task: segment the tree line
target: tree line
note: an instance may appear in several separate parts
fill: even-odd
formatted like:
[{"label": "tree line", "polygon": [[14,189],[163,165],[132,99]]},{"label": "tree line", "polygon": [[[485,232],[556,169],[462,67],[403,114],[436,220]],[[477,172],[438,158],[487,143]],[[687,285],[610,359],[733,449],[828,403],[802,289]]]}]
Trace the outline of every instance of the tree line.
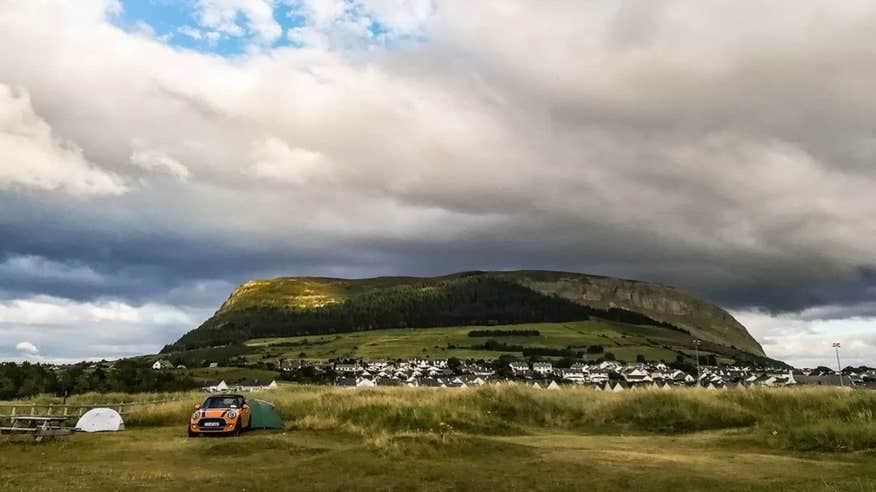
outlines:
[{"label": "tree line", "polygon": [[121,360],[111,364],[107,363],[100,363],[94,366],[85,363],[63,366],[56,366],[43,364],[0,362],[0,400],[11,400],[31,397],[40,394],[48,394],[60,396],[92,392],[167,392],[193,389],[199,386],[191,377],[172,371],[155,371],[143,362],[132,360]]}]

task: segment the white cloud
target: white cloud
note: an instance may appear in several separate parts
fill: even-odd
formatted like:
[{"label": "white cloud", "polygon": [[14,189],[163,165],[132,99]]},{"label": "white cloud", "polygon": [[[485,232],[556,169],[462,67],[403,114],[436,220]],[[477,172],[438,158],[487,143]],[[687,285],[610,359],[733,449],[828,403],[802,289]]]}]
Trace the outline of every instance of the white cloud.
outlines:
[{"label": "white cloud", "polygon": [[204,39],[204,34],[199,30],[190,26],[183,26],[179,28],[178,27],[177,32],[197,41]]},{"label": "white cloud", "polygon": [[119,15],[124,12],[124,7],[121,0],[105,0],[105,12],[110,15]]},{"label": "white cloud", "polygon": [[194,322],[185,312],[172,306],[149,304],[134,306],[118,301],[77,302],[72,300],[47,296],[37,296],[32,298],[0,301],[0,324],[30,324],[52,326],[74,325],[78,323],[90,323],[113,322],[161,325],[172,324],[193,324]]},{"label": "white cloud", "polygon": [[[282,28],[274,18],[273,0],[197,0],[198,14],[199,21],[203,27],[213,31],[236,37],[240,37],[252,32],[262,43],[271,43],[277,40],[282,34]],[[238,18],[242,16],[246,21],[244,26]]]},{"label": "white cloud", "polygon": [[188,168],[177,160],[165,153],[155,150],[135,150],[131,155],[130,160],[132,164],[147,170],[172,176],[182,181],[187,180],[191,174]]},{"label": "white cloud", "polygon": [[34,356],[39,354],[38,348],[32,342],[23,341],[16,344],[15,349],[20,352],[27,356]]},{"label": "white cloud", "polygon": [[[429,22],[435,14],[436,8],[432,0],[286,0],[293,8],[291,14],[305,17],[305,25],[292,28],[287,33],[288,38],[294,43],[309,47],[324,49],[345,49],[366,46],[375,40],[383,42],[407,35],[420,34],[426,29]],[[372,26],[379,26],[376,37],[372,30]]]},{"label": "white cloud", "polygon": [[268,138],[254,148],[253,157],[255,163],[249,172],[256,177],[283,183],[300,184],[306,184],[320,177],[330,176],[329,163],[325,156],[320,153],[300,148],[290,148],[286,143],[275,138]]},{"label": "white cloud", "polygon": [[137,306],[117,301],[78,302],[73,300],[47,296],[36,296],[27,298],[0,301],[0,359],[14,358],[15,354],[3,351],[3,347],[15,347],[16,352],[30,356],[38,356],[47,360],[81,360],[94,358],[126,356],[157,352],[165,343],[195,326],[206,313],[200,310],[185,309],[163,304],[149,303]]},{"label": "white cloud", "polygon": [[432,16],[436,14],[436,6],[434,1],[430,0],[359,0],[359,2],[366,11],[371,12],[375,20],[391,31],[396,33],[409,34],[416,33],[423,30]]},{"label": "white cloud", "polygon": [[29,95],[24,91],[17,91],[0,83],[0,155],[4,156],[0,167],[0,188],[51,190],[59,190],[75,195],[118,195],[128,190],[120,178],[99,168],[85,159],[81,150],[70,142],[64,142],[55,137],[49,125],[34,112]]},{"label": "white cloud", "polygon": [[[324,197],[318,231],[333,222],[342,236],[362,226],[347,222],[351,202],[360,210],[379,210],[390,200],[396,209],[415,218],[425,208],[443,209],[445,223],[431,224],[433,232],[464,229],[474,214],[486,221],[502,216],[522,228],[552,225],[572,242],[588,242],[588,249],[614,251],[614,239],[595,244],[589,226],[630,231],[687,255],[696,251],[713,269],[710,251],[730,251],[724,258],[775,265],[804,258],[843,275],[871,262],[876,220],[867,212],[876,178],[866,167],[847,166],[852,156],[865,163],[876,154],[869,129],[861,123],[872,106],[864,89],[871,73],[856,63],[870,31],[847,19],[868,18],[865,4],[848,1],[825,17],[814,16],[822,4],[816,0],[790,12],[775,3],[766,7],[776,12],[740,33],[724,32],[716,17],[737,18],[749,10],[733,2],[716,2],[713,8],[675,3],[619,9],[609,1],[582,10],[572,2],[558,2],[555,9],[536,9],[520,3],[362,2],[363,12],[405,12],[393,25],[428,31],[430,42],[401,53],[385,52],[364,61],[318,50],[281,49],[233,60],[178,50],[127,35],[93,16],[80,17],[63,3],[29,4],[5,16],[3,42],[40,52],[41,65],[20,57],[0,61],[0,72],[23,82],[47,109],[46,117],[112,170],[131,155],[123,146],[137,136],[174,157],[140,160],[181,176],[181,164],[200,179],[185,196],[201,223],[206,230],[237,215],[236,222],[265,233],[306,225],[307,217],[278,217],[274,210],[312,203],[310,195]],[[295,197],[240,188],[240,171],[298,180],[307,170],[259,158],[251,144],[273,138],[289,143],[289,150],[332,156],[330,169],[314,188]],[[799,53],[799,32],[811,19],[818,34],[805,40],[825,60],[849,59],[844,69],[856,78],[808,68],[812,56]],[[302,2],[313,14],[314,36],[351,13],[349,3]],[[210,25],[238,19],[245,2],[203,3],[214,13]],[[826,117],[838,125],[828,141],[812,126]],[[65,60],[80,60],[84,52],[95,70],[69,71]],[[316,154],[300,154],[293,162],[311,163]],[[377,224],[368,236],[381,234]]]},{"label": "white cloud", "polygon": [[7,279],[14,278],[25,278],[49,280],[67,283],[98,283],[103,281],[103,277],[88,266],[76,264],[69,264],[52,261],[40,256],[30,255],[17,255],[5,259],[0,265],[0,276]]},{"label": "white cloud", "polygon": [[840,353],[842,366],[853,365],[876,366],[876,317],[859,317],[844,319],[810,319],[805,313],[770,314],[759,311],[742,311],[732,313],[761,343],[767,355],[782,360],[798,367],[814,367],[820,365],[836,368],[836,359],[832,343],[839,342],[842,346]]}]

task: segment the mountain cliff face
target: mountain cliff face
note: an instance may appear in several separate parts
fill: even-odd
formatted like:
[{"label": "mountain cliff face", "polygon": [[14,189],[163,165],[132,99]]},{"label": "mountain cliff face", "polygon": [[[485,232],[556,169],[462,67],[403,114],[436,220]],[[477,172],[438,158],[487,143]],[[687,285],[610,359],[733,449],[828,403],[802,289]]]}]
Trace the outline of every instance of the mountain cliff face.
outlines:
[{"label": "mountain cliff face", "polygon": [[762,347],[732,315],[718,306],[681,289],[659,284],[597,276],[558,272],[510,272],[504,274],[539,293],[558,296],[576,303],[603,309],[615,307],[641,313],[657,320],[667,322],[684,329],[697,338],[737,348],[756,355],[764,355]]},{"label": "mountain cliff face", "polygon": [[516,271],[512,272],[467,272],[441,277],[382,277],[371,279],[349,279],[290,277],[246,282],[235,290],[214,316],[166,349],[177,350],[239,342],[250,338],[348,332],[383,328],[452,326],[456,325],[584,320],[593,317],[626,323],[660,325],[689,332],[691,336],[760,356],[764,355],[762,348],[728,312],[683,290],[658,284],[564,272]]}]

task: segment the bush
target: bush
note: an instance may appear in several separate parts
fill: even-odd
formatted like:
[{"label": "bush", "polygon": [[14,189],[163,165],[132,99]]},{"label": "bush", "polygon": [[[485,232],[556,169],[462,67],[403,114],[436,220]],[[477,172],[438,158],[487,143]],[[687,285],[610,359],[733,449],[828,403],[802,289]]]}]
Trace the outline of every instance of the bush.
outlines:
[{"label": "bush", "polygon": [[827,452],[844,451],[858,451],[872,449],[876,449],[876,425],[872,423],[857,422],[851,423],[836,419],[795,427],[787,427],[777,431],[773,435],[781,447],[802,451],[823,451]]},{"label": "bush", "polygon": [[704,430],[745,427],[753,425],[757,419],[753,414],[733,405],[703,398],[695,393],[665,392],[652,392],[636,393],[621,400],[607,409],[609,413],[605,422],[625,426],[641,431],[671,433],[693,432]]}]

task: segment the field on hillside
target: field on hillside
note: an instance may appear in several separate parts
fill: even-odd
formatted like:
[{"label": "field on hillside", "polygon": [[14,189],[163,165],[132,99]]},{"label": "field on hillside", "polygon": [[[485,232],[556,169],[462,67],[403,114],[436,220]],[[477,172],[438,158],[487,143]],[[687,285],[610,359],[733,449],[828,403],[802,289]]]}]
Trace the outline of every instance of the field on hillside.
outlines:
[{"label": "field on hillside", "polygon": [[[0,489],[5,490],[276,490],[572,490],[831,490],[876,491],[876,392],[809,388],[784,389],[637,391],[615,394],[574,387],[551,391],[508,385],[455,390],[402,388],[348,389],[290,385],[260,396],[274,402],[286,423],[283,431],[254,431],[237,438],[186,438],[184,426],[200,393],[136,396],[142,400],[173,397],[174,402],[138,407],[127,419],[128,431],[112,434],[81,434],[41,444],[22,439],[0,438]],[[78,396],[77,400],[124,400],[132,395],[91,395]]]},{"label": "field on hillside", "polygon": [[[612,352],[619,360],[635,362],[638,355],[643,355],[647,360],[672,362],[679,354],[694,359],[692,341],[688,334],[667,328],[624,324],[597,320],[575,322],[519,324],[496,326],[466,326],[438,328],[389,329],[327,335],[256,339],[248,341],[245,345],[258,349],[247,357],[249,362],[270,359],[291,358],[324,359],[343,358],[390,359],[414,357],[476,359],[494,359],[503,354],[521,355],[521,351],[503,350],[480,350],[471,348],[491,340],[526,348],[539,347],[562,349],[568,348],[581,351],[592,345],[602,345],[606,352]],[[471,330],[537,330],[541,336],[503,336],[473,337],[467,336]],[[733,349],[704,344],[700,355],[715,353],[734,353]],[[605,354],[586,354],[583,360],[596,360]],[[727,357],[719,357],[719,362],[726,363],[732,361]]]}]

